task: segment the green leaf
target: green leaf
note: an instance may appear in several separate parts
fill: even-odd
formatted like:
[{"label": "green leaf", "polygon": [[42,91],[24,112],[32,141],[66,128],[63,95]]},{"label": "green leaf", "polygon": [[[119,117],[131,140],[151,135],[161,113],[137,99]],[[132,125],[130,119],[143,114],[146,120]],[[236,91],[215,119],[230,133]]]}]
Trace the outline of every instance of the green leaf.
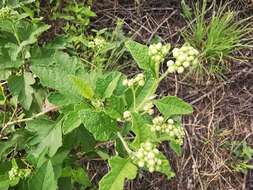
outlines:
[{"label": "green leaf", "polygon": [[154,102],[157,107],[162,114],[163,114],[165,118],[168,118],[175,115],[183,115],[192,114],[193,110],[192,106],[189,104],[185,102],[179,98],[178,98],[174,96],[168,96]]},{"label": "green leaf", "polygon": [[74,112],[69,112],[68,116],[67,114],[65,121],[64,119],[62,130],[63,128],[63,134],[67,134],[74,130],[76,128],[80,126],[82,122],[79,116],[79,112],[73,111]]},{"label": "green leaf", "polygon": [[65,106],[73,104],[77,104],[80,103],[80,99],[77,98],[72,96],[68,96],[57,92],[54,92],[49,94],[48,98],[47,98],[50,103],[58,106]]},{"label": "green leaf", "polygon": [[137,168],[134,164],[133,165],[129,159],[125,159],[118,156],[115,156],[109,160],[109,164],[111,168],[111,171],[106,175],[105,175],[99,183],[99,190],[123,190],[124,184],[124,182],[126,178],[130,180],[135,178],[137,174]]},{"label": "green leaf", "polygon": [[85,98],[90,99],[92,99],[93,95],[94,97],[94,92],[90,84],[82,79],[78,77],[74,76],[71,76],[71,80],[73,84],[77,89],[80,94]]},{"label": "green leaf", "polygon": [[31,85],[32,85],[36,82],[35,81],[31,73],[25,72],[23,75],[19,76],[11,76],[8,80],[8,85],[13,96],[17,96],[20,103],[26,110],[29,110],[33,100],[33,96],[34,91]]},{"label": "green leaf", "polygon": [[53,157],[57,151],[60,146],[61,148],[62,144],[62,130],[61,132],[62,121],[56,122],[51,121],[46,119],[37,119],[35,120],[27,123],[27,125],[26,129],[30,131],[31,132],[35,133],[34,137],[29,142],[30,146],[35,146],[32,150],[31,148],[30,154],[34,156],[34,158],[39,158],[41,154],[45,151],[49,157]]},{"label": "green leaf", "polygon": [[155,135],[150,129],[150,127],[146,124],[148,124],[141,115],[137,113],[133,113],[132,116],[132,122],[133,120],[132,126],[132,130],[136,136],[132,144],[130,145],[134,146],[137,150],[137,148],[140,148],[141,143],[143,143],[147,141],[150,141],[155,140],[156,136]]},{"label": "green leaf", "polygon": [[36,172],[32,177],[29,183],[29,188],[33,190],[56,190],[57,188],[57,183],[55,179],[53,168],[51,162],[52,161],[47,161],[49,162],[44,163]]},{"label": "green leaf", "polygon": [[6,99],[3,88],[0,83],[0,105],[3,105],[4,104]]},{"label": "green leaf", "polygon": [[51,63],[37,64],[36,65],[36,62],[31,63],[33,64],[31,68],[33,73],[40,78],[40,80],[41,84],[47,87],[52,88],[59,91],[60,93],[71,97],[71,98],[75,97],[80,99],[80,97],[76,91],[76,88],[74,87],[72,82],[68,76],[73,75],[77,75],[78,71],[83,70],[82,64],[81,66],[80,60],[74,57],[71,57],[66,54],[62,52],[57,52],[53,58]]},{"label": "green leaf", "polygon": [[111,140],[116,134],[118,130],[116,121],[112,119],[107,115],[103,112],[99,112],[91,110],[82,110],[84,111],[80,111],[80,117],[86,129],[93,134],[96,140],[103,141]]},{"label": "green leaf", "polygon": [[102,98],[108,98],[112,96],[114,91],[116,88],[118,84],[119,80],[121,76],[121,73],[117,72],[112,72],[102,77],[97,79],[96,86],[96,95],[97,95]]},{"label": "green leaf", "polygon": [[125,43],[126,47],[131,54],[134,59],[140,68],[146,71],[151,71],[154,75],[155,71],[155,65],[153,61],[151,61],[151,59],[148,52],[150,52],[149,51],[148,47],[137,42],[130,40]]},{"label": "green leaf", "polygon": [[73,181],[83,185],[84,187],[88,187],[92,185],[91,184],[89,178],[87,174],[84,170],[83,168],[79,168],[75,170],[72,169],[72,179]]}]

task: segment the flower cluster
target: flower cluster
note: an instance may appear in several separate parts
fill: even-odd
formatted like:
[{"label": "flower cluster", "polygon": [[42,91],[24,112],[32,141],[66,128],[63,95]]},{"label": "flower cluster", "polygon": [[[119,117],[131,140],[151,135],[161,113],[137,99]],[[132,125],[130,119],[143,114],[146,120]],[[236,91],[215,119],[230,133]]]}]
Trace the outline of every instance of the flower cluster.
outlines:
[{"label": "flower cluster", "polygon": [[181,145],[183,144],[183,139],[185,134],[183,128],[179,126],[175,125],[175,123],[173,119],[168,119],[167,122],[165,122],[163,117],[162,116],[158,116],[154,118],[152,122],[153,122],[153,125],[151,127],[151,131],[155,132],[166,133],[170,138],[175,140],[175,142]]},{"label": "flower cluster", "polygon": [[10,171],[8,172],[9,176],[9,179],[12,180],[16,179],[17,178],[26,178],[30,173],[31,172],[30,169],[20,169],[17,167],[12,167]]},{"label": "flower cluster", "polygon": [[0,18],[2,19],[9,18],[12,14],[13,10],[11,8],[7,7],[4,7],[0,9]]},{"label": "flower cluster", "polygon": [[173,57],[177,60],[174,62],[173,60],[169,60],[167,63],[169,73],[177,72],[178,73],[183,73],[185,69],[191,66],[199,64],[198,63],[198,58],[199,52],[194,48],[188,44],[186,44],[181,47],[182,48],[174,48],[172,52],[173,53]]},{"label": "flower cluster", "polygon": [[93,40],[88,43],[88,46],[91,48],[95,48],[99,49],[105,46],[106,44],[106,40],[104,38],[100,37],[95,37]]},{"label": "flower cluster", "polygon": [[158,42],[160,43],[150,45],[149,48],[149,55],[150,55],[152,60],[156,63],[160,63],[163,62],[171,47],[170,44],[162,45],[162,43]]},{"label": "flower cluster", "polygon": [[151,102],[149,102],[145,104],[143,108],[144,113],[148,113],[149,115],[153,115],[154,113],[154,109],[153,111],[154,104]]},{"label": "flower cluster", "polygon": [[137,74],[135,78],[129,79],[127,79],[123,80],[123,85],[126,86],[131,87],[135,85],[136,84],[138,84],[140,86],[144,86],[145,82],[144,78],[144,74],[142,73],[138,73],[140,74]]},{"label": "flower cluster", "polygon": [[150,172],[159,171],[160,167],[162,163],[162,160],[158,158],[159,151],[156,147],[155,149],[155,145],[149,142],[144,142],[146,143],[142,143],[140,148],[135,152],[132,153],[132,158],[134,162],[135,163],[140,167],[146,167]]}]

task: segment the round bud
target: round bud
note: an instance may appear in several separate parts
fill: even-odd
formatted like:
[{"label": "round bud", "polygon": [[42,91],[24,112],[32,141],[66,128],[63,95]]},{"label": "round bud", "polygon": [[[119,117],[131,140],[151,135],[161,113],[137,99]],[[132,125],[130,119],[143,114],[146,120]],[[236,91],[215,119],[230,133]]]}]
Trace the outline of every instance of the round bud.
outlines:
[{"label": "round bud", "polygon": [[173,55],[173,57],[177,58],[179,55],[180,50],[178,48],[174,48],[172,51]]},{"label": "round bud", "polygon": [[167,61],[167,67],[169,67],[175,64],[176,63],[172,60],[168,60],[170,61]]},{"label": "round bud", "polygon": [[177,72],[180,74],[184,72],[184,67],[181,66],[177,68]]},{"label": "round bud", "polygon": [[162,47],[162,43],[160,42],[156,44],[156,48],[159,49],[163,48]]},{"label": "round bud", "polygon": [[182,65],[186,68],[190,66],[190,62],[188,61],[184,61]]},{"label": "round bud", "polygon": [[198,59],[194,59],[192,63],[192,65],[196,66],[198,63]]},{"label": "round bud", "polygon": [[154,114],[154,110],[153,109],[149,109],[148,112],[149,115],[153,115]]},{"label": "round bud", "polygon": [[144,163],[145,164],[143,161],[139,161],[138,164],[139,167],[144,167]]},{"label": "round bud", "polygon": [[147,156],[149,159],[153,159],[155,156],[153,152],[149,152]]},{"label": "round bud", "polygon": [[128,85],[128,79],[124,79],[122,83],[125,87],[126,86]]},{"label": "round bud", "polygon": [[140,86],[144,86],[145,85],[145,81],[143,79],[139,81],[138,84]]},{"label": "round bud", "polygon": [[154,167],[149,167],[149,172],[151,172],[151,173],[155,171]]},{"label": "round bud", "polygon": [[128,81],[128,86],[130,87],[134,85],[134,81],[135,80],[131,79],[129,80]]},{"label": "round bud", "polygon": [[176,71],[176,67],[173,65],[171,65],[168,69],[169,74],[170,73],[174,73]]},{"label": "round bud", "polygon": [[170,124],[174,124],[174,120],[172,119],[168,119],[167,123],[168,122]]},{"label": "round bud", "polygon": [[147,163],[149,166],[154,166],[155,164],[155,160],[153,159],[149,159]]}]

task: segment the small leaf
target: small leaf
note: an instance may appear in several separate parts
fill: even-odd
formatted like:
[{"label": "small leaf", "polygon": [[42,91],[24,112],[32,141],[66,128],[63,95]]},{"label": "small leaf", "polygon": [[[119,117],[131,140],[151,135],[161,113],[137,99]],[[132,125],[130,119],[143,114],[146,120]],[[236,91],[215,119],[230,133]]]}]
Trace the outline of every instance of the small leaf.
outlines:
[{"label": "small leaf", "polygon": [[72,169],[72,179],[73,181],[83,185],[86,188],[90,186],[91,186],[91,184],[89,178],[87,174],[84,170],[85,169],[79,168],[75,170]]},{"label": "small leaf", "polygon": [[26,110],[29,110],[33,100],[33,96],[34,91],[31,85],[32,85],[36,82],[35,81],[31,73],[25,72],[23,75],[19,76],[11,76],[8,80],[8,84],[11,92],[13,96],[17,96],[20,103]]},{"label": "small leaf", "polygon": [[118,130],[116,121],[112,119],[107,115],[103,112],[99,112],[91,110],[83,110],[81,111],[80,112],[80,117],[85,127],[89,132],[93,134],[96,140],[103,141],[111,140],[116,134]]},{"label": "small leaf", "polygon": [[125,43],[126,47],[133,57],[136,62],[140,68],[146,71],[151,71],[154,75],[155,71],[155,65],[153,61],[151,61],[151,59],[148,52],[150,52],[149,51],[148,47],[137,42],[130,40]]},{"label": "small leaf", "polygon": [[64,119],[62,130],[63,128],[63,134],[67,134],[69,133],[76,128],[80,126],[82,122],[79,116],[79,112],[73,111],[74,112],[69,112],[68,115],[67,114],[65,121]]},{"label": "small leaf", "polygon": [[168,160],[161,152],[158,156],[159,159],[161,159],[162,163],[159,170],[158,171],[166,175],[168,179],[170,179],[175,176],[175,174],[172,170]]},{"label": "small leaf", "polygon": [[136,148],[139,148],[141,144],[147,141],[151,141],[155,139],[156,138],[155,133],[151,132],[150,127],[148,126],[146,121],[142,118],[140,114],[136,113],[133,113],[132,116],[133,125],[132,126],[132,130],[136,136],[132,144],[130,144]]},{"label": "small leaf", "polygon": [[82,79],[78,77],[74,76],[71,76],[71,80],[73,84],[77,89],[81,95],[85,98],[90,99],[92,99],[93,95],[94,97],[94,92],[92,88],[89,83],[88,83]]},{"label": "small leaf", "polygon": [[123,190],[124,184],[124,182],[126,178],[130,180],[135,178],[137,174],[137,168],[134,164],[133,165],[129,159],[125,159],[118,156],[115,156],[109,160],[109,164],[111,168],[111,171],[106,175],[105,175],[99,183],[99,190]]},{"label": "small leaf", "polygon": [[164,116],[166,118],[168,118],[175,115],[184,115],[191,114],[193,111],[193,109],[191,105],[185,102],[179,98],[178,98],[174,96],[168,96],[156,101],[155,100],[155,104],[159,110]]},{"label": "small leaf", "polygon": [[31,178],[29,184],[29,188],[33,190],[55,190],[57,189],[57,185],[54,174],[53,168],[51,162],[52,161],[47,161],[49,162],[44,163],[36,172]]},{"label": "small leaf", "polygon": [[121,76],[121,73],[117,72],[112,72],[98,79],[96,83],[96,95],[100,96],[102,98],[107,98],[111,97],[114,91],[118,84],[119,80]]}]

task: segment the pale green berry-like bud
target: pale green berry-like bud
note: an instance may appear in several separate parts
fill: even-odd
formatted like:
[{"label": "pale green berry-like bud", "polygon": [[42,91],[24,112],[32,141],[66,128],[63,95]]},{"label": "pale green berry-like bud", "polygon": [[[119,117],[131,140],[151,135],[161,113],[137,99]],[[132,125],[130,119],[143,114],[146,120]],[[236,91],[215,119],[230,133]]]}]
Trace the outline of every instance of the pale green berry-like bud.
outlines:
[{"label": "pale green berry-like bud", "polygon": [[125,87],[126,86],[128,85],[128,79],[124,79],[122,83]]},{"label": "pale green berry-like bud", "polygon": [[174,120],[172,119],[168,119],[167,123],[168,122],[170,124],[174,124]]},{"label": "pale green berry-like bud", "polygon": [[180,74],[184,72],[184,67],[181,66],[177,68],[177,72]]},{"label": "pale green berry-like bud", "polygon": [[147,111],[154,107],[153,103],[151,102],[147,103],[146,103],[143,108],[144,111]]},{"label": "pale green berry-like bud", "polygon": [[151,159],[155,158],[155,156],[153,152],[149,152],[147,156],[150,160]]},{"label": "pale green berry-like bud", "polygon": [[198,63],[198,59],[194,59],[196,60],[193,60],[192,65],[196,66]]},{"label": "pale green berry-like bud", "polygon": [[150,167],[148,168],[150,173],[152,173],[156,170],[155,169],[154,167]]},{"label": "pale green berry-like bud", "polygon": [[158,164],[156,165],[161,165],[162,163],[163,162],[159,159],[157,159],[156,163]]},{"label": "pale green berry-like bud", "polygon": [[125,111],[123,114],[123,117],[124,119],[128,119],[132,116],[131,115],[130,111]]},{"label": "pale green berry-like bud", "polygon": [[161,126],[157,125],[155,127],[156,131],[160,131],[161,130]]},{"label": "pale green berry-like bud", "polygon": [[145,81],[144,80],[140,80],[138,83],[139,86],[144,86],[145,85]]},{"label": "pale green berry-like bud", "polygon": [[144,161],[139,161],[138,164],[138,166],[142,168],[142,166],[143,168],[145,164]]},{"label": "pale green berry-like bud", "polygon": [[128,80],[128,86],[131,87],[133,86],[135,81],[133,79],[129,79],[131,80]]},{"label": "pale green berry-like bud", "polygon": [[135,153],[135,156],[139,159],[143,158],[144,157],[144,153],[141,151],[139,151]]},{"label": "pale green berry-like bud", "polygon": [[151,131],[154,132],[156,131],[156,126],[152,125],[154,126],[151,126]]},{"label": "pale green berry-like bud", "polygon": [[157,154],[159,153],[159,150],[156,148],[154,148],[153,151],[156,155]]},{"label": "pale green berry-like bud", "polygon": [[149,109],[148,112],[149,115],[153,115],[154,114],[154,110],[153,109]]},{"label": "pale green berry-like bud", "polygon": [[152,150],[152,144],[150,142],[146,142],[143,146],[144,149],[148,151]]},{"label": "pale green berry-like bud", "polygon": [[168,72],[170,73],[174,73],[176,71],[176,67],[174,65],[170,65],[172,66],[168,67]]},{"label": "pale green berry-like bud", "polygon": [[156,48],[159,49],[163,48],[162,47],[162,43],[160,42],[156,44]]},{"label": "pale green berry-like bud", "polygon": [[160,63],[162,59],[163,58],[159,55],[155,55],[157,56],[154,56],[154,60],[156,63]]},{"label": "pale green berry-like bud", "polygon": [[149,159],[147,163],[149,166],[154,166],[155,165],[155,161],[152,157],[152,159]]},{"label": "pale green berry-like bud", "polygon": [[169,67],[175,64],[176,63],[172,60],[168,60],[170,61],[167,61],[167,67]]},{"label": "pale green berry-like bud", "polygon": [[186,68],[190,66],[190,62],[186,61],[185,62],[184,61],[182,65]]},{"label": "pale green berry-like bud", "polygon": [[187,59],[187,61],[191,62],[196,58],[193,56],[189,56]]},{"label": "pale green berry-like bud", "polygon": [[173,57],[177,58],[179,56],[180,50],[178,48],[174,48],[172,51],[173,55]]},{"label": "pale green berry-like bud", "polygon": [[187,59],[185,55],[186,54],[180,54],[177,59],[177,61],[181,63],[185,61]]}]

